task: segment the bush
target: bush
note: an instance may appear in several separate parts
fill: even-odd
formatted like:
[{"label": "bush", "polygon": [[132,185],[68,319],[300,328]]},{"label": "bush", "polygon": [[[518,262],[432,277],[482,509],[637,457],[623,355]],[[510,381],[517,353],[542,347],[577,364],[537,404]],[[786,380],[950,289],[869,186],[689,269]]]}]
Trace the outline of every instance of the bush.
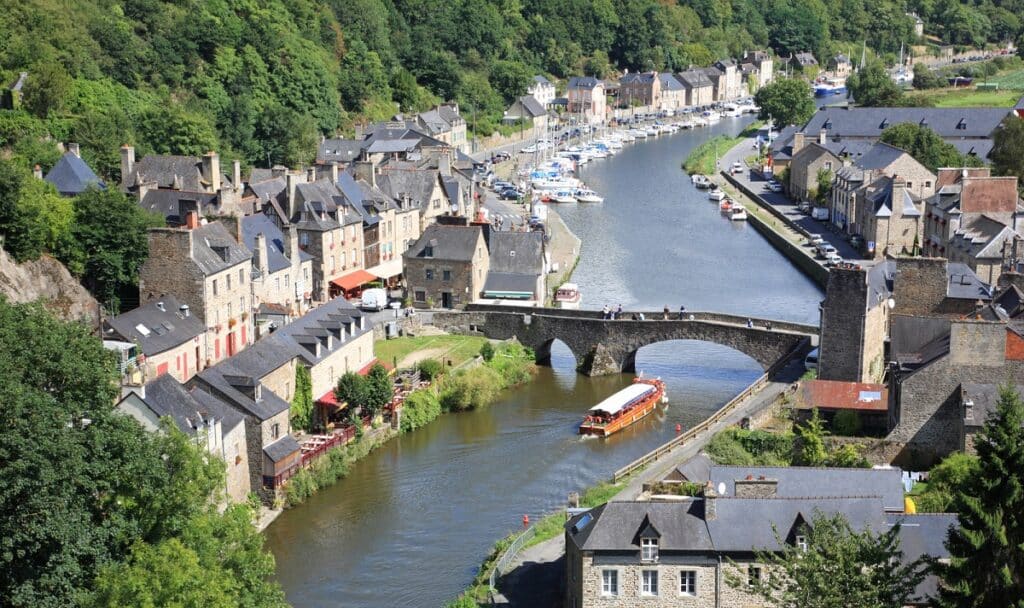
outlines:
[{"label": "bush", "polygon": [[861,423],[859,415],[856,411],[848,410],[839,410],[835,415],[832,421],[831,427],[834,434],[842,436],[855,436],[861,431]]},{"label": "bush", "polygon": [[485,362],[491,362],[495,356],[495,352],[494,348],[490,342],[486,342],[481,346],[480,353],[481,356]]},{"label": "bush", "polygon": [[502,378],[502,389],[527,382],[536,368],[534,361],[534,354],[532,350],[513,341],[502,345],[495,353],[494,358],[486,365],[496,371]]},{"label": "bush", "polygon": [[716,463],[726,465],[735,465],[786,466],[792,464],[792,457],[794,437],[792,433],[775,433],[759,430],[747,430],[731,427],[716,434],[708,445],[707,452]]},{"label": "bush", "polygon": [[827,466],[835,467],[856,468],[866,468],[870,467],[870,463],[862,456],[860,447],[854,444],[846,444],[841,447],[830,454],[826,462]]},{"label": "bush", "polygon": [[441,362],[435,359],[424,359],[418,363],[417,368],[423,380],[431,381],[440,376],[443,371],[443,366]]},{"label": "bush", "polygon": [[408,395],[401,410],[401,431],[406,432],[414,430],[423,426],[437,418],[442,412],[441,404],[435,391],[431,389],[416,390]]},{"label": "bush", "polygon": [[490,367],[485,365],[468,371],[461,372],[447,376],[441,385],[440,394],[440,401],[442,408],[446,411],[464,411],[486,406],[490,404],[504,386],[501,375]]}]

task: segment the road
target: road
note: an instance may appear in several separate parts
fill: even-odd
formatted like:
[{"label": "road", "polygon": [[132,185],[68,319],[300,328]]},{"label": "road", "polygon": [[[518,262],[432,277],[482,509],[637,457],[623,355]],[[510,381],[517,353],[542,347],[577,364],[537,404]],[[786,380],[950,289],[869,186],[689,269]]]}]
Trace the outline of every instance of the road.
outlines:
[{"label": "road", "polygon": [[[811,233],[821,235],[825,241],[833,245],[844,260],[857,261],[863,265],[870,265],[873,261],[863,260],[859,252],[849,244],[842,234],[834,232],[832,223],[817,221],[797,210],[797,203],[791,200],[784,193],[773,193],[767,189],[767,179],[754,169],[749,170],[733,177],[756,193],[760,193],[761,201],[773,207],[799,226]],[[720,164],[721,168],[728,168],[736,161],[746,166],[745,159],[754,153],[754,139],[750,138],[731,149],[721,159]]]}]

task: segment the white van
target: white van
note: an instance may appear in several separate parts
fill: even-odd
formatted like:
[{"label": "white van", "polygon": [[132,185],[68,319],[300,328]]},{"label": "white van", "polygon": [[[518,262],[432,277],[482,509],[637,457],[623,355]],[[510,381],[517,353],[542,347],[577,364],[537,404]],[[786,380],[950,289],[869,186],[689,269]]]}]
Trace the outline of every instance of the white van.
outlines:
[{"label": "white van", "polygon": [[818,366],[819,348],[815,348],[809,352],[804,361],[805,369],[810,370],[817,370]]},{"label": "white van", "polygon": [[387,307],[388,299],[386,290],[382,288],[371,288],[363,291],[361,297],[360,308],[364,310],[375,311],[380,311]]}]

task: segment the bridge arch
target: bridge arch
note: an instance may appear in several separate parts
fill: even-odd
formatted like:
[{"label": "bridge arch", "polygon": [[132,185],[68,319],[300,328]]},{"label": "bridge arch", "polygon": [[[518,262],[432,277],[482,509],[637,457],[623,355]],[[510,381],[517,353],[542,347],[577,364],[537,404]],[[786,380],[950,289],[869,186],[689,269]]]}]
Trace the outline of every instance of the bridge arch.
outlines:
[{"label": "bridge arch", "polygon": [[534,348],[535,358],[535,362],[539,365],[553,367],[553,361],[552,350],[559,351],[559,344],[570,356],[573,369],[578,369],[581,359],[578,353],[574,352],[571,347],[559,338],[551,338],[542,342]]}]

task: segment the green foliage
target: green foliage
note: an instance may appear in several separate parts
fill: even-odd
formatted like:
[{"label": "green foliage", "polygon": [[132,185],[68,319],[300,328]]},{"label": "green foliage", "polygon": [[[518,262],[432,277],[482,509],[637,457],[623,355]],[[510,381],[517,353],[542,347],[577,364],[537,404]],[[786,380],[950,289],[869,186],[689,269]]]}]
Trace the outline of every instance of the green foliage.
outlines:
[{"label": "green foliage", "polygon": [[926,489],[922,493],[913,496],[918,512],[958,512],[964,508],[959,500],[961,490],[979,473],[979,462],[976,456],[957,452],[948,456],[929,471]]},{"label": "green foliage", "polygon": [[824,427],[824,423],[816,407],[812,413],[812,417],[804,423],[795,426],[796,441],[794,459],[794,463],[803,466],[824,466],[828,457],[827,451],[825,447],[824,438],[828,433]]},{"label": "green foliage", "polygon": [[0,233],[4,238],[3,248],[19,262],[38,258],[44,250],[51,249],[67,232],[72,216],[70,201],[61,197],[49,183],[35,179],[27,169],[9,160],[0,159]]},{"label": "green foliage", "polygon": [[733,563],[734,568],[725,573],[728,586],[758,595],[766,606],[781,608],[830,608],[836,606],[851,608],[871,608],[906,605],[925,575],[921,562],[902,563],[898,525],[876,534],[870,530],[854,531],[843,515],[817,513],[796,533],[806,538],[807,550],[787,541],[786,531],[775,530],[776,540],[782,551],[757,551],[755,561],[764,565],[767,574],[749,586],[745,569]]},{"label": "green foliage", "polygon": [[894,125],[887,128],[881,134],[881,141],[905,150],[919,162],[933,172],[942,167],[956,167],[977,165],[975,161],[963,155],[951,144],[946,142],[927,126],[907,122]]},{"label": "green foliage", "polygon": [[480,355],[485,362],[490,362],[493,360],[495,353],[494,349],[490,342],[485,342],[481,347],[480,351]]},{"label": "green foliage", "polygon": [[366,378],[354,372],[347,372],[340,377],[334,390],[335,397],[339,403],[346,403],[348,406],[348,411],[354,413],[365,403],[367,399],[368,387]]},{"label": "green foliage", "polygon": [[815,201],[819,206],[824,206],[828,203],[834,180],[834,173],[829,169],[820,168],[816,175],[816,182],[817,186],[815,190],[816,194]]},{"label": "green foliage", "polygon": [[847,88],[856,103],[862,106],[876,107],[881,106],[896,106],[902,104],[903,92],[889,75],[884,64],[879,60],[873,59],[868,61],[866,66],[849,77],[847,81]]},{"label": "green foliage", "polygon": [[925,64],[919,63],[914,66],[912,83],[915,89],[925,90],[929,89],[940,88],[946,86],[945,80],[936,72],[932,70]]},{"label": "green foliage", "polygon": [[838,410],[832,420],[831,429],[835,435],[846,436],[853,436],[858,434],[861,428],[861,423],[859,415],[856,411],[850,410]]},{"label": "green foliage", "polygon": [[[949,531],[945,545],[950,554],[949,561],[932,563],[933,569],[943,580],[937,605],[947,607],[1022,606],[1024,602],[1024,579],[1020,575],[1024,570],[1024,401],[1012,386],[1002,386],[996,410],[974,440],[978,459],[977,470],[958,485],[959,526]],[[956,463],[957,475],[966,470],[966,462]]]},{"label": "green foliage", "polygon": [[379,414],[387,404],[391,402],[394,394],[394,384],[386,368],[378,362],[371,367],[366,379],[366,391],[364,401],[361,405],[373,415]]},{"label": "green foliage", "polygon": [[122,293],[134,297],[137,293],[138,273],[148,254],[147,228],[164,225],[164,217],[143,210],[135,201],[113,188],[102,190],[91,188],[73,200],[73,222],[55,250],[55,255],[75,276],[79,277],[92,294],[112,311],[119,311]]},{"label": "green foliage", "polygon": [[856,444],[845,444],[830,454],[826,462],[827,466],[833,467],[854,468],[870,468],[870,463],[861,455],[861,450]]},{"label": "green foliage", "polygon": [[1024,178],[1024,121],[1016,117],[1008,117],[996,131],[993,137],[993,146],[990,155],[994,171],[1001,175],[1012,175]]},{"label": "green foliage", "polygon": [[458,372],[445,376],[441,383],[440,390],[440,404],[445,411],[462,411],[474,409],[488,405],[496,398],[502,387],[502,380],[500,375],[491,367],[483,365],[470,370]]},{"label": "green foliage", "polygon": [[71,84],[71,79],[64,67],[58,63],[45,62],[36,64],[30,72],[30,76],[23,88],[23,101],[26,108],[36,116],[40,118],[45,118],[62,108]]},{"label": "green foliage", "polygon": [[[6,422],[0,429],[0,528],[0,603],[11,606],[124,605],[123,599],[138,589],[143,572],[149,571],[151,589],[138,592],[159,594],[171,605],[183,605],[201,591],[181,580],[182,573],[192,573],[197,562],[208,573],[217,565],[228,572],[224,578],[215,572],[210,586],[225,593],[231,605],[280,606],[284,599],[277,585],[267,582],[273,560],[264,553],[247,508],[218,513],[214,501],[223,487],[224,466],[166,420],[160,433],[147,433],[135,420],[114,410],[118,389],[113,358],[83,325],[60,323],[36,305],[10,305],[0,299],[0,395]],[[152,568],[157,561],[166,561],[166,568]],[[232,580],[230,591],[219,585]],[[195,537],[190,535],[199,528],[206,532]]]},{"label": "green foliage", "polygon": [[759,89],[754,97],[755,103],[760,109],[759,118],[763,120],[771,119],[780,127],[793,124],[802,125],[808,121],[815,112],[815,106],[809,85],[804,79],[778,79]]},{"label": "green foliage", "polygon": [[437,418],[443,412],[437,392],[432,389],[422,389],[413,392],[408,395],[401,409],[401,428],[402,432],[412,431],[425,425]]},{"label": "green foliage", "polygon": [[387,435],[376,435],[357,433],[356,438],[343,446],[336,447],[328,451],[318,460],[292,477],[285,489],[285,507],[292,507],[302,503],[322,488],[332,485],[349,474],[352,464],[363,458],[382,443]]},{"label": "green foliage", "polygon": [[295,381],[295,391],[290,410],[290,416],[292,427],[303,430],[311,430],[313,421],[313,405],[314,397],[312,391],[312,381],[309,368],[299,364],[296,368]]},{"label": "green foliage", "polygon": [[731,426],[713,436],[706,449],[709,456],[718,464],[733,465],[786,466],[792,464],[794,437],[791,433],[775,433],[759,430],[746,430]]},{"label": "green foliage", "polygon": [[436,359],[428,358],[420,361],[417,365],[417,369],[419,372],[422,379],[427,381],[431,381],[439,377],[443,372],[443,364]]}]

